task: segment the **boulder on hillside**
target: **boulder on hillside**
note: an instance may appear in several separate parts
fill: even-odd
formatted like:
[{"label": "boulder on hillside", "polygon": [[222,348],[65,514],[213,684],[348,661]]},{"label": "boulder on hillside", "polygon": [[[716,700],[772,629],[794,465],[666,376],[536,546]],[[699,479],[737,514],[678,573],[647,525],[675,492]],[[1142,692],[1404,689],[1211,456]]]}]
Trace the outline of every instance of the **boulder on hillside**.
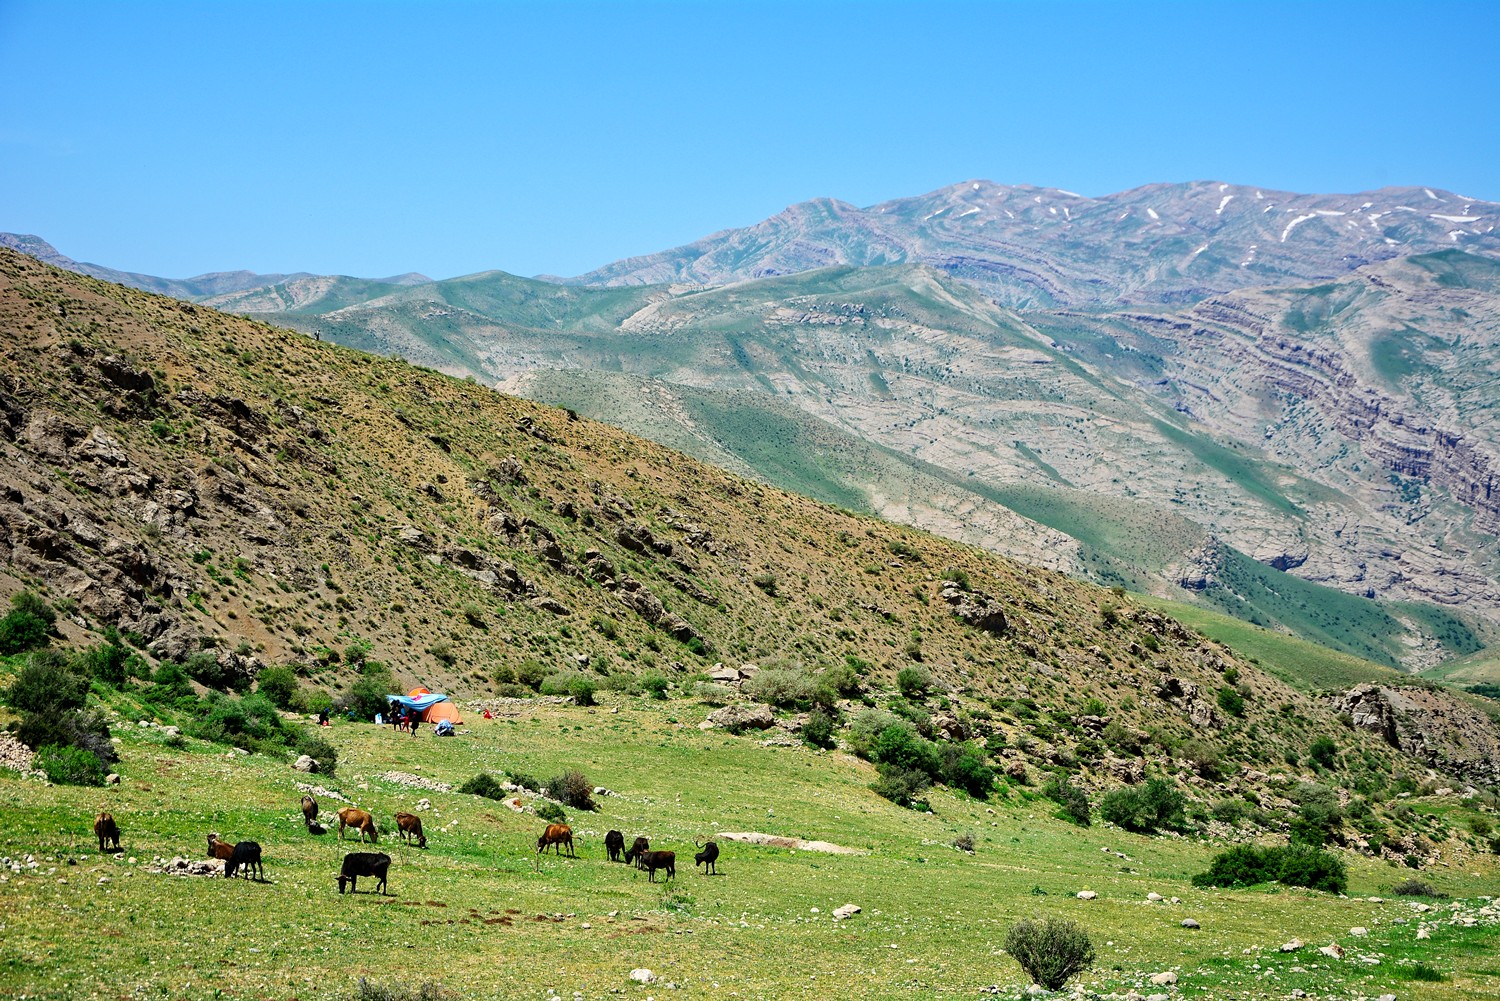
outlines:
[{"label": "boulder on hillside", "polygon": [[731,705],[723,707],[710,714],[700,727],[704,729],[720,728],[735,732],[751,729],[768,729],[774,725],[775,719],[769,706],[761,704],[751,705]]},{"label": "boulder on hillside", "polygon": [[957,582],[944,580],[939,594],[950,606],[953,615],[970,626],[993,635],[1003,635],[1008,629],[1008,622],[1004,610],[996,600],[981,591],[965,591]]}]

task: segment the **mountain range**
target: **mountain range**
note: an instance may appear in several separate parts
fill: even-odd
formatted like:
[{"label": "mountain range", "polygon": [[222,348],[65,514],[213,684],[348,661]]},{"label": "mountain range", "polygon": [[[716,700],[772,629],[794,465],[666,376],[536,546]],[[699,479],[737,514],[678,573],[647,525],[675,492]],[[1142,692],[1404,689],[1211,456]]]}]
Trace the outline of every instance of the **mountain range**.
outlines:
[{"label": "mountain range", "polygon": [[145,276],[101,275],[483,381],[614,423],[746,475],[1102,582],[1194,601],[1379,662],[1418,670],[1483,648],[1500,628],[1499,443],[1492,421],[1500,292],[1500,206],[1433,189],[1401,188],[1355,195],[1296,195],[1217,183],[1151,186],[1102,198],[974,181],[863,209],[827,199],[797,205],[760,224],[552,282],[489,272],[439,282],[318,276],[201,276],[168,288]]}]

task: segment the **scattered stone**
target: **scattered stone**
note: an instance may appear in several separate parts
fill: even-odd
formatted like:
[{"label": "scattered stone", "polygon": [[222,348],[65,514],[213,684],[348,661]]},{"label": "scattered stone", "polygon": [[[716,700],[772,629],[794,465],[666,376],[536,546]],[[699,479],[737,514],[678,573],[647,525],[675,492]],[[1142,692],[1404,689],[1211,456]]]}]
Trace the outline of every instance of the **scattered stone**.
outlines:
[{"label": "scattered stone", "polygon": [[1279,947],[1279,951],[1285,953],[1295,952],[1303,948],[1304,944],[1299,938],[1293,938]]},{"label": "scattered stone", "polygon": [[118,785],[121,781],[121,777],[119,774],[111,772],[106,777],[106,784],[113,785]]},{"label": "scattered stone", "polygon": [[1429,929],[1425,927],[1418,928],[1415,938],[1419,940],[1423,940],[1430,939],[1431,933]]},{"label": "scattered stone", "polygon": [[775,719],[769,706],[762,704],[753,705],[733,705],[725,706],[711,713],[699,727],[703,729],[723,728],[735,732],[745,729],[767,729],[774,725]]},{"label": "scattered stone", "polygon": [[1153,902],[1159,902],[1164,900],[1163,896],[1155,892],[1151,892],[1147,894],[1146,900]]},{"label": "scattered stone", "polygon": [[835,920],[841,920],[846,919],[861,911],[860,907],[851,903],[842,906],[835,909],[832,913]]},{"label": "scattered stone", "polygon": [[314,759],[304,753],[298,757],[292,766],[295,770],[306,773],[315,773],[319,770],[318,762]]},{"label": "scattered stone", "polygon": [[1096,899],[1098,895],[1097,892],[1090,890],[1084,890],[1076,893],[1076,898],[1084,900],[1091,900]]},{"label": "scattered stone", "polygon": [[1168,986],[1175,985],[1178,981],[1178,974],[1169,970],[1164,972],[1155,974],[1150,977],[1150,983],[1157,986]]},{"label": "scattered stone", "polygon": [[1320,953],[1331,958],[1343,959],[1345,955],[1345,951],[1338,943],[1334,942],[1319,949]]},{"label": "scattered stone", "polygon": [[650,984],[656,981],[656,976],[650,969],[644,968],[637,968],[630,971],[629,975],[630,979],[636,982],[644,984]]},{"label": "scattered stone", "polygon": [[1368,928],[1361,926],[1356,926],[1350,929],[1350,933],[1352,936],[1361,937],[1368,935]]},{"label": "scattered stone", "polygon": [[1201,926],[1197,920],[1190,918],[1184,918],[1180,923],[1180,927],[1191,929],[1199,929]]},{"label": "scattered stone", "polygon": [[408,787],[440,792],[452,792],[454,787],[450,784],[405,772],[397,771],[385,771],[375,777],[391,782]]}]

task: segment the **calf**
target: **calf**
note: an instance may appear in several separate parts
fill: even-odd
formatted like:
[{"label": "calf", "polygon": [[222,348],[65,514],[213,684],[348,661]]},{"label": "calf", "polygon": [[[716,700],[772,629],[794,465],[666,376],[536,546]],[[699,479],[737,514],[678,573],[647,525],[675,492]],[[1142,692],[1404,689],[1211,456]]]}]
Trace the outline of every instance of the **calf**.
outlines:
[{"label": "calf", "polygon": [[111,813],[107,812],[100,812],[96,818],[94,825],[94,832],[98,840],[100,854],[104,853],[106,840],[112,842],[114,851],[119,851],[121,832]]},{"label": "calf", "polygon": [[695,865],[705,865],[705,875],[717,875],[716,862],[719,852],[716,842],[711,840],[700,846],[695,839],[695,844],[701,849],[694,857]]},{"label": "calf", "polygon": [[576,857],[573,845],[573,835],[570,827],[565,824],[549,824],[544,832],[538,839],[537,850],[539,854],[544,852],[548,846],[553,847],[555,854],[560,854],[560,847],[565,844],[568,848],[570,857]]},{"label": "calf", "polygon": [[352,895],[357,892],[357,880],[359,876],[374,877],[377,881],[377,887],[382,895],[386,895],[388,870],[391,860],[389,855],[382,853],[355,852],[345,855],[338,880],[340,895],[344,894],[346,882]]},{"label": "calf", "polygon": [[409,843],[411,837],[415,836],[419,848],[426,848],[427,843],[423,832],[421,819],[416,815],[405,812],[397,812],[395,816],[399,834],[402,840]]},{"label": "calf", "polygon": [[624,838],[622,832],[615,830],[609,830],[606,835],[604,841],[608,857],[611,862],[620,862],[624,847]]},{"label": "calf", "polygon": [[339,819],[339,841],[343,840],[346,826],[358,830],[361,842],[365,835],[369,835],[371,843],[378,843],[378,836],[372,815],[368,812],[351,807],[344,807],[339,810],[337,815]]},{"label": "calf", "polygon": [[315,798],[310,795],[304,795],[301,800],[301,808],[307,828],[311,830],[317,823],[319,811],[319,806]]},{"label": "calf", "polygon": [[657,869],[666,869],[667,879],[675,878],[675,853],[671,851],[646,851],[640,857],[640,867],[648,870],[648,882],[655,882],[654,876]]},{"label": "calf", "polygon": [[232,878],[239,869],[243,868],[245,878],[250,880],[252,869],[260,881],[264,879],[261,861],[261,845],[252,841],[235,843],[231,854],[225,864],[225,878]]},{"label": "calf", "polygon": [[220,839],[217,833],[212,833],[207,836],[207,857],[217,859],[226,862],[232,857],[234,850],[234,845]]},{"label": "calf", "polygon": [[650,848],[648,839],[639,835],[634,841],[630,849],[625,852],[623,858],[624,862],[628,864],[634,864],[637,868],[641,868],[640,857]]}]

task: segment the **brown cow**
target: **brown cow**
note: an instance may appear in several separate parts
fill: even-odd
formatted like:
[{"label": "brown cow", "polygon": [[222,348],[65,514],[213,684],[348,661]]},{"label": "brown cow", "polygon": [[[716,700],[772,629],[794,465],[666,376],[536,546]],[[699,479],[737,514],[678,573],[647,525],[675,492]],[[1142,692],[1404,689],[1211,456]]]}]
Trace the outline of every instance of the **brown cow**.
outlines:
[{"label": "brown cow", "polygon": [[343,841],[345,827],[354,827],[358,832],[362,842],[364,837],[368,833],[371,843],[378,843],[378,837],[376,828],[372,815],[368,812],[351,807],[343,807],[337,813],[339,820],[339,840]]},{"label": "brown cow", "polygon": [[570,827],[565,824],[549,824],[543,834],[538,838],[537,849],[539,854],[544,852],[548,846],[552,846],[555,854],[560,854],[560,846],[565,844],[568,848],[570,857],[576,857],[573,845],[573,834]]},{"label": "brown cow", "polygon": [[107,812],[100,812],[96,818],[94,825],[94,832],[98,840],[100,853],[104,853],[106,840],[112,842],[114,851],[120,851],[120,842],[121,832],[111,813]]},{"label": "brown cow", "polygon": [[319,810],[319,806],[315,798],[310,795],[304,795],[301,800],[301,808],[307,828],[310,830],[317,825]]},{"label": "brown cow", "polygon": [[227,862],[233,856],[234,845],[220,839],[217,833],[210,833],[207,837],[207,857],[214,858]]},{"label": "brown cow", "polygon": [[649,848],[649,840],[643,836],[639,836],[634,839],[631,847],[625,851],[623,858],[625,863],[634,864],[637,868],[641,868],[640,858]]},{"label": "brown cow", "polygon": [[415,836],[419,848],[426,848],[426,840],[423,832],[421,819],[416,815],[405,812],[397,812],[395,818],[399,833],[403,841],[409,842],[411,837]]}]

